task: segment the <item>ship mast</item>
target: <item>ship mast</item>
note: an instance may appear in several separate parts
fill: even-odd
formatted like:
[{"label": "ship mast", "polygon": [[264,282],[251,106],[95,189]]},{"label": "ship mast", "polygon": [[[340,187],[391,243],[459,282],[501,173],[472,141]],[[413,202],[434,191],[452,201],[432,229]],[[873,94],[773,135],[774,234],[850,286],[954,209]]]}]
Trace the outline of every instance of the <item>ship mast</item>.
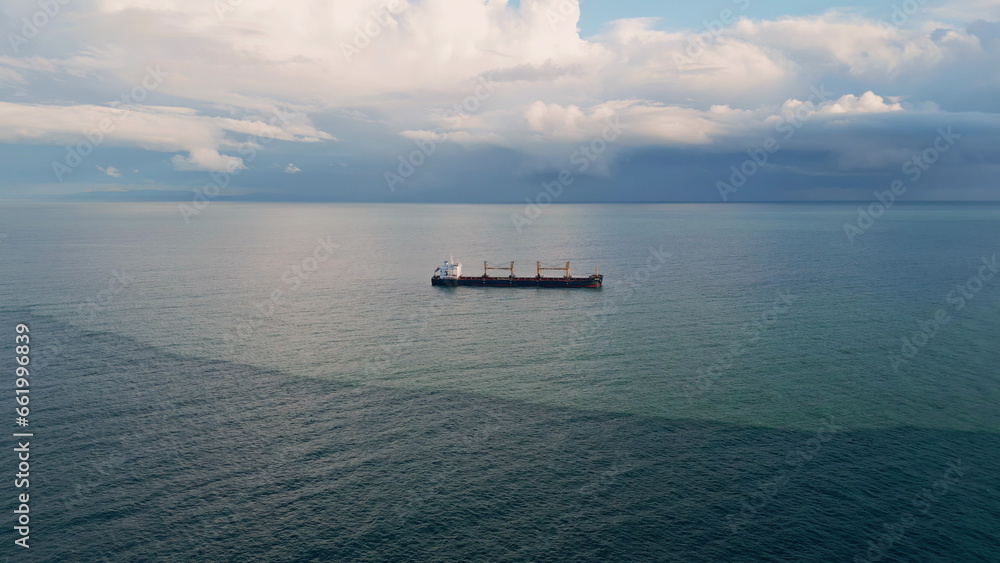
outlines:
[{"label": "ship mast", "polygon": [[565,272],[564,277],[566,278],[570,278],[570,263],[571,262],[567,261],[565,267],[542,267],[540,262],[536,262],[536,266],[537,276],[541,278],[541,270],[552,270],[563,271]]},{"label": "ship mast", "polygon": [[489,266],[488,262],[484,260],[484,277],[488,277],[488,270],[506,270],[510,271],[510,278],[514,278],[514,261],[511,261],[509,266],[505,267],[499,267]]}]

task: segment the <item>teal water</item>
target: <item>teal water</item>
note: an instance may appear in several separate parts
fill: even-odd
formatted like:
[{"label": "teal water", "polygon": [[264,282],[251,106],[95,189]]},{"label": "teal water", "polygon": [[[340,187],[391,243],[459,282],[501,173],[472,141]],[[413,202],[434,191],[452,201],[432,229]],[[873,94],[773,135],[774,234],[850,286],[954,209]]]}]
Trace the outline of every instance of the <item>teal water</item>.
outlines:
[{"label": "teal water", "polygon": [[[29,322],[36,337],[37,546],[15,560],[459,560],[512,561],[993,560],[998,559],[1000,430],[1000,276],[971,283],[960,309],[955,288],[981,273],[1000,248],[1000,205],[895,205],[852,243],[842,225],[857,218],[857,205],[564,205],[551,207],[519,232],[510,219],[523,206],[212,204],[186,224],[173,204],[0,204],[0,321]],[[603,290],[431,288],[430,272],[450,254],[475,273],[484,260],[524,265],[571,260],[578,275],[601,267]],[[901,339],[920,342],[921,323],[933,335],[908,349]],[[934,329],[938,309],[949,318]]]}]

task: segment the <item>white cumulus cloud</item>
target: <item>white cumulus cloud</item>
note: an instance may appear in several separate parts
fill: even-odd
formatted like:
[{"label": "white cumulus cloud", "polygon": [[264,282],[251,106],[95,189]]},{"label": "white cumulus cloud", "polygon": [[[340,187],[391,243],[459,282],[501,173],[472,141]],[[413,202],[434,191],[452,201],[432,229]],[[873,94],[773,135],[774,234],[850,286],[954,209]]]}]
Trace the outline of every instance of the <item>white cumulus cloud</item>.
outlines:
[{"label": "white cumulus cloud", "polygon": [[286,127],[252,119],[238,119],[203,116],[191,109],[136,106],[130,108],[88,105],[53,105],[0,102],[0,142],[13,142],[64,145],[84,156],[100,145],[135,146],[154,151],[186,153],[173,156],[171,160],[176,169],[188,171],[232,171],[246,167],[241,157],[222,154],[220,148],[238,146],[239,140],[228,133],[239,133],[255,137],[303,142],[311,142],[334,139],[331,135],[301,123]]},{"label": "white cumulus cloud", "polygon": [[100,171],[105,173],[107,175],[113,177],[121,177],[122,175],[117,168],[113,166],[109,166],[105,168],[100,166],[95,167]]}]

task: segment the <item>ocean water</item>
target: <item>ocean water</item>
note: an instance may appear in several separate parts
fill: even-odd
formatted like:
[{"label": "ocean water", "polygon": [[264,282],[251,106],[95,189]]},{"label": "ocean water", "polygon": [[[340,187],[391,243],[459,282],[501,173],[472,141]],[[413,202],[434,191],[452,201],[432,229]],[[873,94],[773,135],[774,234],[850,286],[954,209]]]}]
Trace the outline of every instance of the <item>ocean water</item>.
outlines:
[{"label": "ocean water", "polygon": [[[517,229],[511,218],[523,205],[212,204],[186,222],[172,203],[83,204],[0,202],[0,331],[11,342],[4,364],[13,372],[15,323],[31,327],[31,549],[12,546],[16,488],[8,480],[6,559],[22,561],[1000,561],[1000,277],[990,268],[1000,251],[1000,205],[896,204],[850,240],[843,224],[857,222],[858,204],[662,205],[558,205]],[[606,286],[599,290],[431,287],[430,274],[450,254],[475,274],[485,259],[531,273],[535,259],[555,265],[570,259],[578,276],[600,268]]]}]

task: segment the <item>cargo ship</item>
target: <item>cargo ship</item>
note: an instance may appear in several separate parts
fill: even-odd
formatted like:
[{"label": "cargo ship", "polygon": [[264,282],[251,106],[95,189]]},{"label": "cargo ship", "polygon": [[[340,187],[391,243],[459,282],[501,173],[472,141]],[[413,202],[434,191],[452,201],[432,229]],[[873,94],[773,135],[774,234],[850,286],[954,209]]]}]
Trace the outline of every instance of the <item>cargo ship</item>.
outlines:
[{"label": "cargo ship", "polygon": [[[519,277],[514,274],[514,262],[510,262],[508,266],[490,266],[488,262],[484,262],[484,271],[482,276],[461,276],[462,264],[449,257],[433,274],[431,280],[433,286],[477,286],[500,287],[540,287],[563,288],[601,288],[604,277],[595,268],[595,273],[587,277],[573,277],[570,273],[570,262],[567,261],[563,267],[543,267],[540,262],[536,262],[536,277]],[[565,272],[563,276],[542,276],[543,271],[552,270]],[[501,270],[508,271],[510,275],[502,276],[493,276],[489,275],[490,270]]]}]

